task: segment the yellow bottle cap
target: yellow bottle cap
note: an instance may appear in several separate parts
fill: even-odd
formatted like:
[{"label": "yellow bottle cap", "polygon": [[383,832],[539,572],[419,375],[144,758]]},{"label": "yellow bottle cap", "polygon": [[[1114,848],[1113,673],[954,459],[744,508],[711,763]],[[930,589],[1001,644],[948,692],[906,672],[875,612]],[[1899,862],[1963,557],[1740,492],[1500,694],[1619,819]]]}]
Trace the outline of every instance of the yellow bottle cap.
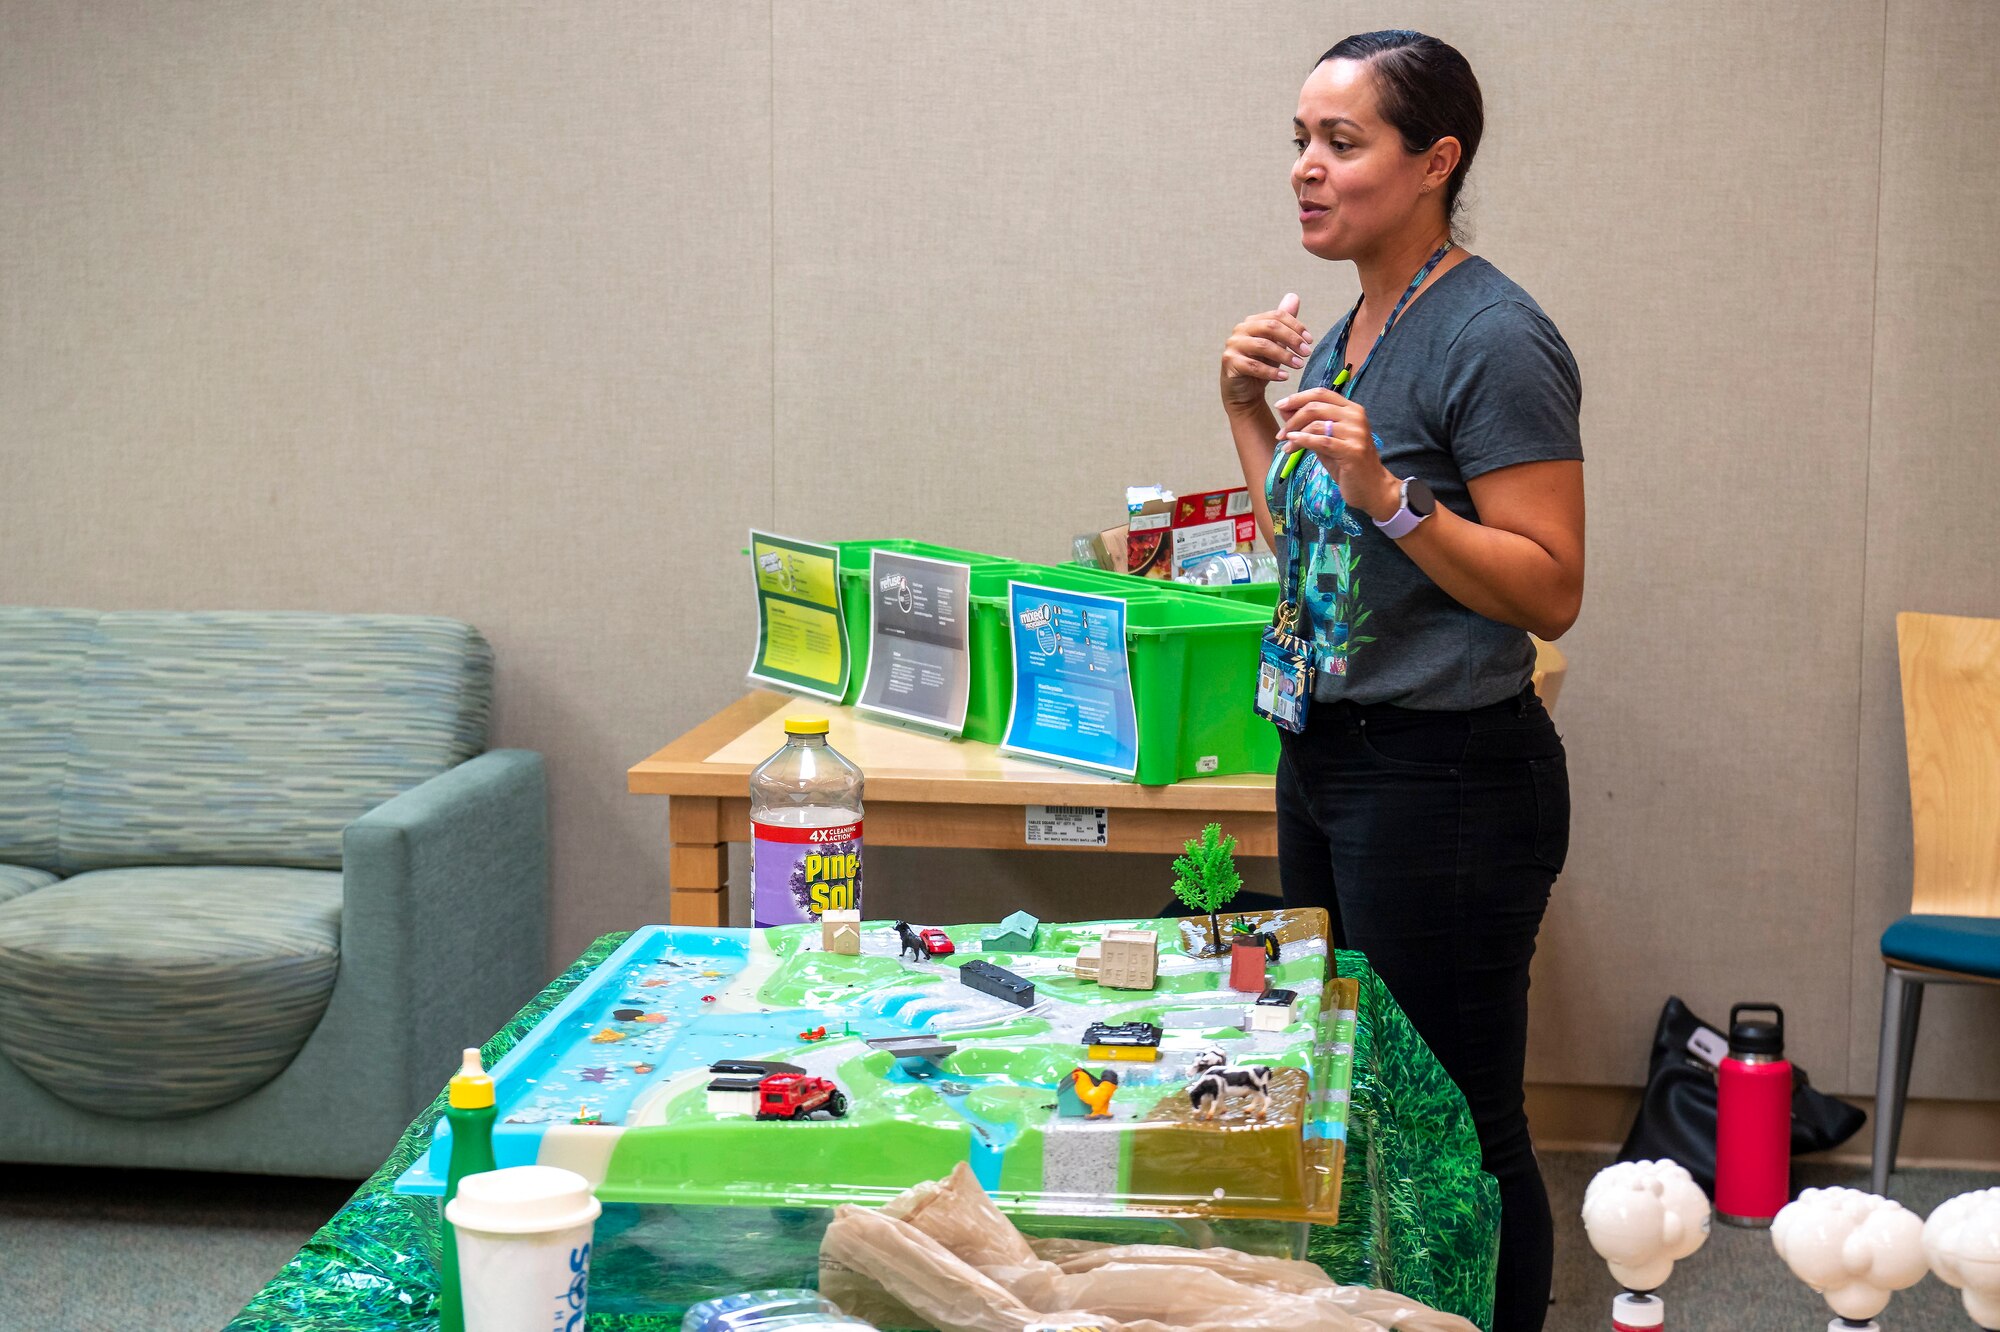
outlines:
[{"label": "yellow bottle cap", "polygon": [[495,1105],[494,1083],[492,1077],[482,1069],[478,1048],[467,1048],[463,1051],[461,1069],[450,1078],[448,1085],[449,1106],[459,1109],[489,1108]]},{"label": "yellow bottle cap", "polygon": [[830,726],[827,717],[812,715],[789,716],[784,723],[784,732],[789,735],[823,735],[828,733]]}]

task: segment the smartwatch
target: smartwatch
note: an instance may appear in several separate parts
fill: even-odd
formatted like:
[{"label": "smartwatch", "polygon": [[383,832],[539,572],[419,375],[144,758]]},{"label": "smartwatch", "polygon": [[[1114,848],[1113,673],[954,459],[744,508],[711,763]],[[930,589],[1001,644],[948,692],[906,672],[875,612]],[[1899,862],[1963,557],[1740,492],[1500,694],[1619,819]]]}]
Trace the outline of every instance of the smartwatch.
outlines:
[{"label": "smartwatch", "polygon": [[1435,495],[1427,483],[1416,477],[1407,477],[1402,482],[1399,509],[1387,519],[1374,522],[1377,529],[1392,539],[1399,539],[1412,531],[1435,511],[1436,505]]}]

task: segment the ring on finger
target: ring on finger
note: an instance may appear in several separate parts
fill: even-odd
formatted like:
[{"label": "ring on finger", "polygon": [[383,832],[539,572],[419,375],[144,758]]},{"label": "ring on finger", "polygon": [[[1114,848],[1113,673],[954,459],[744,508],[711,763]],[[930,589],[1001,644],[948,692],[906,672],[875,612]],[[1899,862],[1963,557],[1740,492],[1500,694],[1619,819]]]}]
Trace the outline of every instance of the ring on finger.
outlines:
[{"label": "ring on finger", "polygon": [[1328,436],[1332,436],[1334,432],[1334,426],[1332,420],[1326,420],[1321,422],[1323,433]]}]

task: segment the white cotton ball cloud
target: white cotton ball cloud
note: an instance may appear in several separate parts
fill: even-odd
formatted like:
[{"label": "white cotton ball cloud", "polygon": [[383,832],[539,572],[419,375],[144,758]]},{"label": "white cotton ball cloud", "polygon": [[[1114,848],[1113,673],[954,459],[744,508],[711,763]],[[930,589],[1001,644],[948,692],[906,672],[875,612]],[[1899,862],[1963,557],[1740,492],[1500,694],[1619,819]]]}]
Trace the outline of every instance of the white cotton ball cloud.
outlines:
[{"label": "white cotton ball cloud", "polygon": [[1709,1201],[1684,1168],[1673,1161],[1619,1162],[1598,1173],[1586,1191],[1581,1215],[1592,1247],[1607,1263],[1614,1279],[1631,1291],[1646,1292],[1660,1287],[1670,1275],[1674,1262],[1692,1255],[1708,1238],[1710,1219]]},{"label": "white cotton ball cloud", "polygon": [[1948,1285],[1961,1290],[1965,1311],[1981,1329],[2000,1329],[2000,1187],[1958,1195],[1936,1207],[1922,1229],[1922,1245],[1933,1272]]},{"label": "white cotton ball cloud", "polygon": [[1778,1212],[1770,1232],[1777,1252],[1798,1278],[1823,1295],[1835,1315],[1854,1321],[1870,1320],[1886,1306],[1892,1293],[1916,1283],[1927,1271],[1922,1240],[1922,1222],[1898,1203],[1851,1188],[1808,1189]]}]

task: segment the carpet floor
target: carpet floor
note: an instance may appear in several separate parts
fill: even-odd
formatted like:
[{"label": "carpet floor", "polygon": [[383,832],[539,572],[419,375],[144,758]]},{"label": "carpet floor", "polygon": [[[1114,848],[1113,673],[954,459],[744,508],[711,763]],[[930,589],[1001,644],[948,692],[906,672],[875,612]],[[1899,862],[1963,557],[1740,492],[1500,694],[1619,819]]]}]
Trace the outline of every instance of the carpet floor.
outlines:
[{"label": "carpet floor", "polygon": [[[352,1192],[352,1184],[218,1175],[15,1167],[0,1173],[0,1331],[211,1332],[226,1323]],[[1767,1233],[1717,1226],[1704,1249],[1679,1266],[1663,1291],[1673,1332],[1820,1332],[1830,1316],[1818,1298],[1795,1281],[1774,1254]],[[1556,1290],[1546,1332],[1603,1332],[1617,1288],[1588,1246],[1578,1219],[1584,1187],[1609,1158],[1580,1153],[1550,1153],[1542,1160],[1557,1220]],[[1929,1277],[1891,1302],[1885,1327],[1927,1332],[1971,1327],[1954,1292]],[[1892,1195],[1922,1215],[1958,1192],[2000,1185],[2000,1173],[1909,1169],[1892,1181]],[[1807,1164],[1796,1172],[1799,1187],[1866,1186],[1866,1169]]]}]

